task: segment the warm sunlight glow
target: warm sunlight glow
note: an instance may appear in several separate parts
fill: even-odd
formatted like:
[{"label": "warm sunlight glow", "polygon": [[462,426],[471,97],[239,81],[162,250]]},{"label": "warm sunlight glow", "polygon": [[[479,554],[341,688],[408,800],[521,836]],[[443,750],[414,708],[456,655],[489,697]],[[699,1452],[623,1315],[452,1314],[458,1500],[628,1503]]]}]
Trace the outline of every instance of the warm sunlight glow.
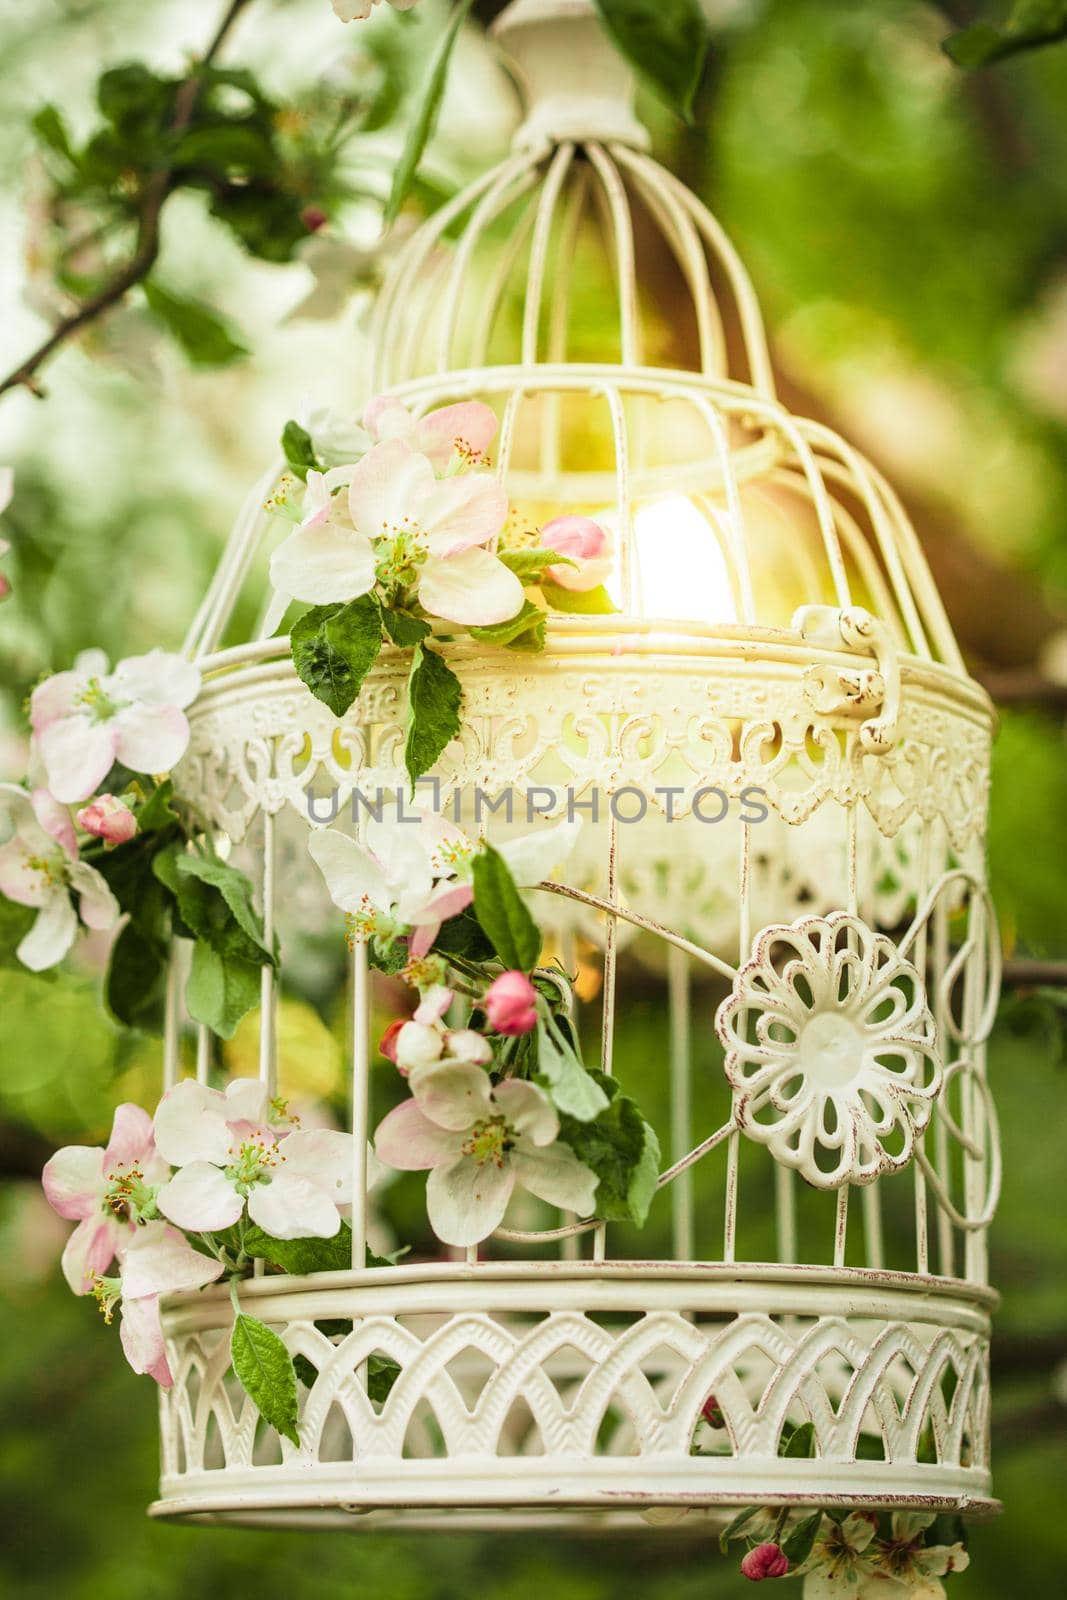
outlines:
[{"label": "warm sunlight glow", "polygon": [[634,516],[634,538],[638,609],[647,616],[712,623],[735,623],[737,618],[728,565],[723,548],[723,531],[713,522],[714,513],[704,513],[686,496],[671,494],[639,507]]}]

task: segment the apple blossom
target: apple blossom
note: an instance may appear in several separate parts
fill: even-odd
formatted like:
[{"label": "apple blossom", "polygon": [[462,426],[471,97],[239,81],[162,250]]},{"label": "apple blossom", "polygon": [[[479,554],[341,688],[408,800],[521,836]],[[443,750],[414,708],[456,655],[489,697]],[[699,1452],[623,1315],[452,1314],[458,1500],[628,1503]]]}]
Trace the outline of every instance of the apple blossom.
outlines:
[{"label": "apple blossom", "polygon": [[875,1514],[858,1512],[850,1515],[841,1522],[825,1519],[811,1552],[801,1569],[804,1575],[803,1600],[859,1600],[864,1586],[875,1570],[869,1547],[877,1532],[878,1520]]},{"label": "apple blossom", "polygon": [[150,1375],[162,1388],[169,1388],[173,1381],[166,1355],[159,1310],[160,1295],[199,1288],[218,1279],[224,1271],[223,1263],[193,1249],[177,1230],[155,1220],[138,1229],[121,1257],[119,1280],[98,1277],[93,1290],[108,1323],[118,1302],[121,1317],[120,1338],[126,1358],[134,1372]]},{"label": "apple blossom", "polygon": [[375,443],[396,439],[403,440],[427,458],[438,471],[446,471],[457,461],[474,462],[483,458],[498,427],[496,415],[489,406],[477,401],[469,401],[438,408],[416,420],[400,399],[384,394],[371,400],[363,413],[363,425]]},{"label": "apple blossom", "polygon": [[[472,863],[479,846],[456,823],[429,811],[403,817],[388,815],[368,819],[365,844],[333,829],[313,831],[307,847],[322,872],[333,902],[350,915],[356,937],[398,938],[414,930],[410,948],[414,959],[423,959],[432,946],[442,923],[465,909],[473,900]],[[519,887],[530,887],[544,880],[569,857],[582,825],[576,820],[563,822],[499,843],[497,847]]]},{"label": "apple blossom", "polygon": [[603,526],[587,517],[576,515],[564,515],[550,521],[540,529],[538,539],[540,545],[570,559],[576,565],[554,564],[546,569],[546,576],[558,586],[574,592],[586,592],[602,584],[612,571],[611,537]]},{"label": "apple blossom", "polygon": [[450,825],[428,812],[414,818],[372,817],[367,824],[365,845],[332,828],[311,833],[308,847],[325,880],[333,902],[350,915],[357,937],[397,938],[414,928],[413,955],[425,955],[443,922],[470,904],[473,892],[469,884],[457,884],[441,851],[442,841]]},{"label": "apple blossom", "polygon": [[[365,20],[370,16],[374,5],[378,4],[380,0],[332,0],[332,6],[335,14],[342,22],[347,23],[356,20]],[[389,4],[396,10],[402,12],[411,9],[418,0],[389,0]]]},{"label": "apple blossom", "polygon": [[31,694],[30,720],[52,795],[64,804],[88,799],[117,760],[134,772],[161,773],[171,770],[188,745],[189,726],[183,710],[195,699],[200,687],[200,671],[182,657],[156,649],[143,656],[124,659],[109,673],[106,655],[95,649],[78,655],[73,669],[49,678]]},{"label": "apple blossom", "polygon": [[95,1278],[107,1271],[114,1257],[128,1245],[140,1222],[155,1215],[154,1188],[170,1174],[168,1165],[155,1150],[151,1117],[133,1103],[122,1103],[116,1109],[107,1148],[72,1146],[59,1150],[45,1165],[41,1182],[48,1202],[59,1216],[78,1222],[63,1251],[62,1268],[71,1290],[78,1296],[88,1293]]},{"label": "apple blossom", "polygon": [[338,1206],[351,1203],[353,1166],[351,1135],[327,1129],[291,1133],[272,1119],[268,1091],[259,1080],[236,1079],[222,1093],[192,1080],[183,1080],[166,1093],[157,1110],[154,1123],[157,1148],[180,1171],[158,1191],[158,1210],[179,1227],[193,1231],[212,1231],[235,1225],[247,1209],[251,1221],[275,1238],[330,1237],[337,1233],[341,1222]]},{"label": "apple blossom", "polygon": [[125,843],[137,833],[137,821],[131,809],[119,798],[111,794],[102,794],[76,813],[76,821],[85,831],[111,845]]},{"label": "apple blossom", "polygon": [[944,1600],[945,1590],[940,1578],[950,1573],[966,1570],[970,1557],[962,1544],[925,1546],[925,1534],[935,1521],[933,1513],[893,1513],[889,1538],[878,1542],[873,1554],[874,1574],[860,1590],[861,1600],[875,1600],[878,1595],[887,1600],[896,1595],[914,1600]]},{"label": "apple blossom", "polygon": [[485,1007],[490,1025],[494,1031],[509,1036],[517,1036],[531,1032],[537,1025],[537,993],[528,977],[520,971],[506,971],[494,980],[485,994]]},{"label": "apple blossom", "polygon": [[[16,949],[19,959],[32,971],[41,971],[61,961],[76,936],[79,915],[89,929],[110,928],[119,917],[119,907],[104,879],[94,868],[78,860],[78,849],[69,815],[46,790],[37,789],[31,794],[15,785],[0,784],[0,892],[16,903],[38,909],[37,920]],[[71,894],[78,896],[78,912],[74,910]]]},{"label": "apple blossom", "polygon": [[380,1160],[399,1170],[428,1170],[427,1207],[430,1224],[443,1243],[470,1247],[488,1236],[500,1224],[516,1184],[553,1205],[584,1215],[591,1214],[598,1179],[559,1138],[559,1117],[547,1096],[533,1084],[510,1079],[493,1088],[484,1068],[469,1062],[440,1062],[414,1069],[408,1079],[413,1096],[389,1113],[377,1129],[375,1147]]},{"label": "apple blossom", "polygon": [[[521,581],[484,545],[501,531],[507,514],[507,495],[491,474],[474,472],[438,479],[430,461],[399,438],[376,444],[354,468],[341,467],[324,474],[308,474],[310,514],[271,556],[271,579],[277,594],[317,604],[351,602],[379,585],[391,601],[415,598],[427,613],[464,626],[488,625],[513,618],[525,602]],[[333,492],[348,478],[347,515],[344,497]],[[276,598],[269,617],[276,624],[279,602]]]},{"label": "apple blossom", "polygon": [[750,1550],[741,1561],[740,1570],[745,1577],[753,1581],[784,1577],[790,1571],[790,1564],[777,1543],[768,1542],[759,1545]]}]

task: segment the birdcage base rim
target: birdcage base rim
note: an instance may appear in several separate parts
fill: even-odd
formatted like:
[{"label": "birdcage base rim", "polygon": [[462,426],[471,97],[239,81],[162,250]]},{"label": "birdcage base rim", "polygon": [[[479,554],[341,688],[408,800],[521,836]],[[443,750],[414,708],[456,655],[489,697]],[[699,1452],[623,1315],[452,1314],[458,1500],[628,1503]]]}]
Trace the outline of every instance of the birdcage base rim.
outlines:
[{"label": "birdcage base rim", "polygon": [[[427,1531],[550,1528],[579,1533],[619,1528],[637,1532],[683,1531],[688,1536],[717,1533],[741,1507],[753,1506],[950,1513],[980,1522],[1000,1515],[1001,1502],[975,1487],[940,1493],[869,1491],[853,1485],[856,1464],[836,1464],[837,1484],[819,1462],[819,1482],[810,1489],[777,1488],[769,1464],[739,1472],[736,1460],[721,1463],[742,1487],[693,1493],[681,1489],[609,1487],[590,1493],[585,1473],[564,1475],[549,1465],[550,1482],[501,1483],[501,1474],[477,1477],[456,1473],[448,1461],[431,1464],[443,1469],[440,1480],[417,1487],[406,1481],[389,1494],[385,1482],[369,1482],[366,1468],[347,1482],[340,1477],[335,1485],[298,1485],[290,1480],[243,1491],[237,1486],[221,1493],[210,1484],[210,1472],[192,1487],[184,1478],[172,1488],[163,1480],[160,1498],[149,1506],[148,1515],[157,1520],[255,1526],[332,1527],[364,1532],[391,1525]],[[914,1477],[915,1467],[903,1464],[900,1477]]]}]

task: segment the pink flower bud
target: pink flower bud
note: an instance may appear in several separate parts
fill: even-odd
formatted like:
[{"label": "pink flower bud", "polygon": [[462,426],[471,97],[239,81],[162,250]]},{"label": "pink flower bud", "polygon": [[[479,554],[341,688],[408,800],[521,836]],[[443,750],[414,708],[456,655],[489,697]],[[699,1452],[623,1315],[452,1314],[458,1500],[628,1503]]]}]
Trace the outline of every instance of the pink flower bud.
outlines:
[{"label": "pink flower bud", "polygon": [[741,1572],[748,1580],[757,1581],[786,1576],[790,1564],[777,1543],[768,1542],[759,1545],[749,1551],[741,1562]]},{"label": "pink flower bud", "polygon": [[5,574],[0,573],[0,601],[5,599],[11,594],[11,585],[9,580]]},{"label": "pink flower bud", "polygon": [[321,208],[314,205],[308,205],[300,212],[300,220],[309,232],[317,232],[328,222],[327,214]]},{"label": "pink flower bud", "polygon": [[528,977],[520,971],[512,970],[501,974],[490,986],[485,997],[485,1007],[491,1028],[498,1033],[510,1036],[520,1035],[533,1031],[537,1021],[536,1005],[537,993]]},{"label": "pink flower bud", "polygon": [[383,1057],[396,1064],[397,1060],[396,1047],[396,1040],[407,1019],[398,1019],[389,1024],[379,1043],[379,1050]]},{"label": "pink flower bud", "polygon": [[77,812],[76,821],[85,831],[111,845],[125,843],[137,833],[137,822],[132,812],[124,802],[111,794],[103,794]]},{"label": "pink flower bud", "polygon": [[725,1425],[722,1410],[714,1394],[707,1397],[702,1408],[702,1415],[709,1425],[714,1428],[721,1428]]},{"label": "pink flower bud", "polygon": [[539,540],[541,547],[552,550],[577,562],[576,566],[557,564],[546,569],[546,578],[559,586],[574,592],[588,591],[600,585],[611,571],[611,540],[607,531],[598,523],[587,517],[576,515],[566,515],[551,520],[540,529]]}]

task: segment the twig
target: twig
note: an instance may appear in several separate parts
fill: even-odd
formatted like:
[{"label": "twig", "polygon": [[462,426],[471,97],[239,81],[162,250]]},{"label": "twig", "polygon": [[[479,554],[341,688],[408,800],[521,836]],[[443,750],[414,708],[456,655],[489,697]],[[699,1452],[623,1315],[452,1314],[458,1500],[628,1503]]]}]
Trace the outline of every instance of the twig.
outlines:
[{"label": "twig", "polygon": [[1003,984],[1005,988],[1022,989],[1042,987],[1067,987],[1067,961],[1032,959],[1005,960],[1003,971]]},{"label": "twig", "polygon": [[1054,711],[1067,711],[1067,684],[1052,681],[1036,670],[1015,670],[996,673],[978,673],[979,679],[996,704],[1003,706],[1031,706]]},{"label": "twig", "polygon": [[[44,395],[35,374],[53,353],[79,332],[124,299],[128,292],[146,277],[154,265],[159,253],[161,212],[173,188],[173,167],[166,166],[153,176],[144,188],[139,212],[135,247],[129,259],[99,291],[57,324],[50,334],[32,354],[0,382],[0,395],[17,388],[27,388],[39,397]],[[252,0],[231,0],[211,41],[178,91],[171,131],[178,136],[187,129],[192,119],[202,86],[200,74],[216,57],[240,13]]]}]

